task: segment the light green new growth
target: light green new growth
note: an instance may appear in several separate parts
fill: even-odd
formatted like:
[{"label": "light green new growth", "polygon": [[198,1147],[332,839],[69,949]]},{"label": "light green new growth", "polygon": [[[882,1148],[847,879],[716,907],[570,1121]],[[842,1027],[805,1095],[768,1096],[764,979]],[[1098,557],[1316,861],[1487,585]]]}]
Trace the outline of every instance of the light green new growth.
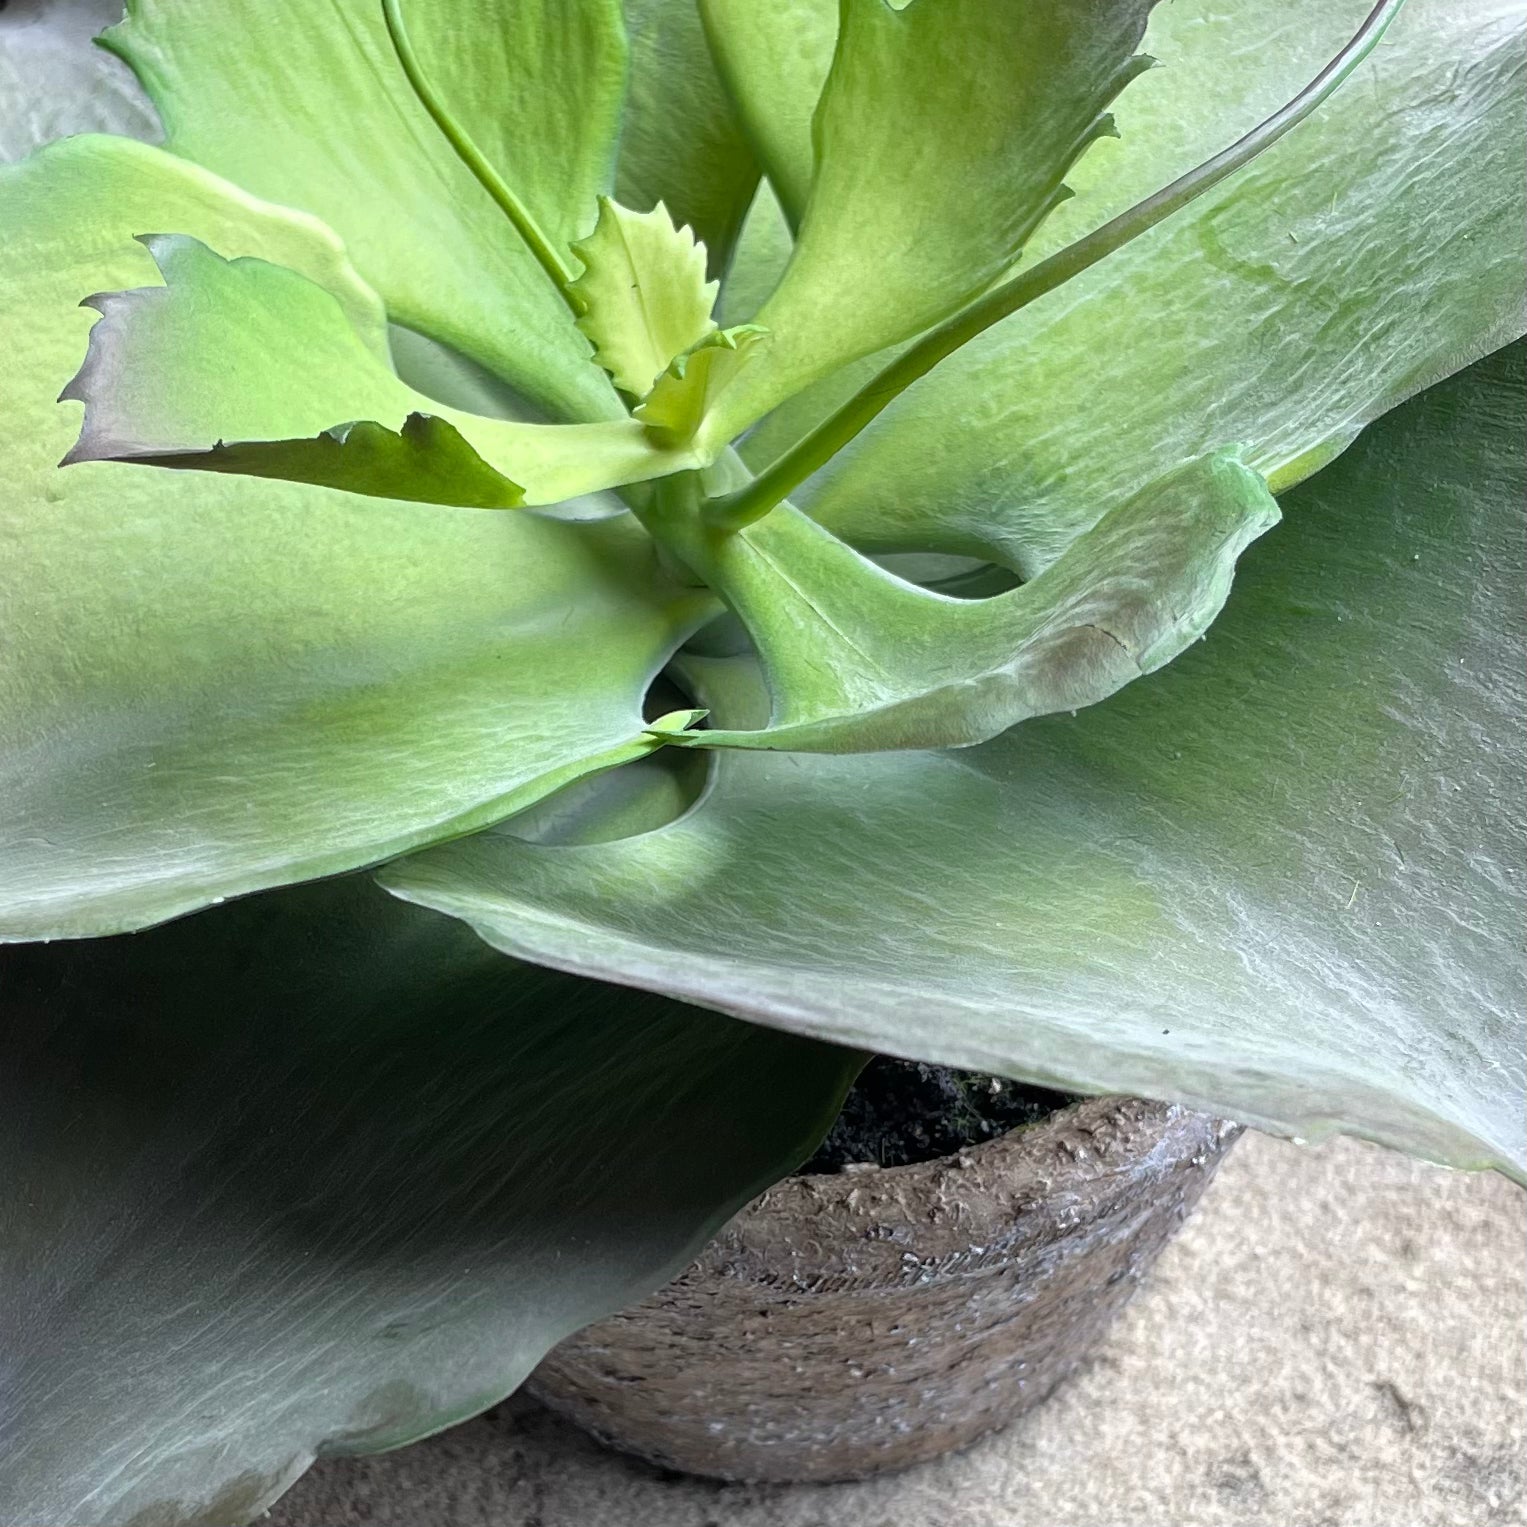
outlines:
[{"label": "light green new growth", "polygon": [[621,390],[636,399],[644,398],[674,359],[693,347],[716,328],[712,315],[720,283],[706,280],[706,251],[691,229],[677,227],[661,200],[651,212],[637,213],[602,195],[595,230],[572,247],[586,266],[568,290],[581,310],[577,323],[595,348],[595,358]]},{"label": "light green new growth", "polygon": [[706,517],[716,527],[734,530],[757,521],[835,455],[913,383],[988,328],[1063,285],[1191,203],[1250,162],[1315,111],[1374,49],[1406,0],[1379,0],[1357,33],[1304,90],[1228,148],[1070,246],[1002,285],[922,338],[750,484],[705,506]]},{"label": "light green new growth", "polygon": [[770,331],[759,325],[746,324],[711,332],[690,349],[674,358],[654,385],[645,400],[635,411],[635,417],[647,426],[656,444],[673,450],[689,443],[699,433],[714,398],[737,376]]},{"label": "light green new growth", "polygon": [[709,716],[708,710],[700,708],[692,708],[665,713],[646,725],[646,732],[657,737],[671,737],[681,734],[698,725]]},{"label": "light green new growth", "polygon": [[510,221],[576,316],[579,308],[570,290],[575,276],[527,208],[484,156],[465,129],[455,120],[423,72],[407,33],[399,0],[382,0],[382,9],[390,39],[411,88],[455,152]]}]

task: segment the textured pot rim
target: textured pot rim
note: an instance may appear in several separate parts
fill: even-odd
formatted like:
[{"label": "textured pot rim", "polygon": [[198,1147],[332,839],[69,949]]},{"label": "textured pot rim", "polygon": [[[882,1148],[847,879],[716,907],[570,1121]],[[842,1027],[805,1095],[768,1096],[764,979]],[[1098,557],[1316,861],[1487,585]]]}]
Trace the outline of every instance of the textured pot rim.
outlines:
[{"label": "textured pot rim", "polygon": [[803,1293],[918,1285],[964,1275],[1057,1247],[1078,1227],[1115,1216],[1150,1180],[1164,1178],[1187,1163],[1200,1164],[1223,1148],[1239,1127],[1177,1105],[1125,1097],[1086,1098],[1034,1123],[932,1162],[785,1178],[745,1208],[678,1280],[688,1285],[718,1277],[775,1289],[791,1286]]},{"label": "textured pot rim", "polygon": [[1086,1355],[1193,1205],[1239,1127],[1176,1106],[1128,1098],[1101,1098],[1075,1104],[1038,1123],[941,1160],[899,1168],[788,1178],[744,1210],[686,1273],[640,1305],[571,1338],[539,1369],[531,1391],[601,1439],[667,1468],[735,1482],[831,1484],[906,1468],[970,1444],[1040,1403]]}]

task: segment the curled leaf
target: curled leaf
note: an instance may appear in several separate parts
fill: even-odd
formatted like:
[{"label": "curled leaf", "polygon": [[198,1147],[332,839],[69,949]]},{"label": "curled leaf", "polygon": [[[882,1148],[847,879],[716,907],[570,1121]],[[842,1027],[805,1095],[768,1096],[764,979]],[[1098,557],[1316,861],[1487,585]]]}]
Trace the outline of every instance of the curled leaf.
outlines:
[{"label": "curled leaf", "polygon": [[[690,349],[675,358],[660,376],[643,403],[633,412],[659,446],[677,451],[700,436],[717,397],[736,380],[769,332],[763,325],[745,324],[713,331]],[[702,438],[700,442],[709,456],[724,442]]]},{"label": "curled leaf", "polygon": [[[577,525],[540,515],[440,510],[266,479],[86,463],[60,472],[57,464],[79,431],[78,406],[53,402],[86,351],[93,314],[78,307],[83,292],[147,287],[156,265],[134,233],[168,221],[210,247],[304,276],[336,304],[368,369],[386,338],[377,301],[321,224],[252,199],[183,159],[121,138],[68,139],[0,173],[0,332],[20,338],[0,368],[0,411],[8,425],[0,456],[0,594],[5,648],[0,703],[0,939],[85,937],[149,924],[264,887],[341,872],[500,819],[587,771],[648,753],[641,702],[654,674],[712,607],[708,594],[668,581],[629,514]],[[305,398],[300,368],[266,395],[251,386],[261,428],[319,430],[335,422],[333,397]],[[215,347],[202,358],[207,387],[228,390]],[[258,331],[247,350],[224,348],[224,361],[263,365]],[[326,329],[310,330],[312,363],[322,363]],[[221,432],[216,413],[194,437],[211,445]],[[404,391],[395,419],[428,402]],[[194,388],[173,400],[191,410],[206,401]],[[127,391],[156,377],[128,375]]]},{"label": "curled leaf", "polygon": [[1264,482],[1229,451],[1181,467],[1107,514],[1038,579],[980,601],[947,597],[894,577],[785,504],[735,536],[697,532],[680,550],[742,618],[758,650],[774,698],[768,726],[756,731],[706,730],[685,737],[697,745],[828,751],[945,747],[982,742],[1031,717],[1089,706],[1167,663],[1203,634],[1226,601],[1238,555],[1280,517]]},{"label": "curled leaf", "polygon": [[[359,271],[385,300],[390,318],[472,357],[559,421],[618,418],[620,402],[540,265],[431,119],[411,88],[387,35],[380,0],[217,0],[130,0],[127,17],[103,41],[130,65],[166,119],[168,148],[262,198],[318,216],[339,233]],[[410,27],[425,74],[447,87],[450,110],[561,251],[587,230],[598,194],[611,188],[629,60],[622,0],[478,0],[465,12],[460,0],[407,0]]]}]

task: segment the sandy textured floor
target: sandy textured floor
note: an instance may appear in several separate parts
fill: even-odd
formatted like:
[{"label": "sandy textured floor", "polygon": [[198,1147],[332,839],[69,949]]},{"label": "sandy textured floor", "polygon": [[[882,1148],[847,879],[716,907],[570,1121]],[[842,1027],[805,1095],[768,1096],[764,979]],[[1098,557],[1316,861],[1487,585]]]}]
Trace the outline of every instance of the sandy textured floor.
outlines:
[{"label": "sandy textured floor", "polygon": [[871,1485],[784,1489],[728,1487],[665,1477],[599,1450],[528,1403],[516,1403],[416,1448],[385,1457],[320,1464],[270,1519],[281,1527],[983,1527],[1507,1527],[1527,1523],[1527,1196],[1500,1180],[1445,1173],[1351,1142],[1306,1149],[1250,1135],[1235,1150],[1200,1209],[1088,1369],[1029,1421],[959,1457]]}]

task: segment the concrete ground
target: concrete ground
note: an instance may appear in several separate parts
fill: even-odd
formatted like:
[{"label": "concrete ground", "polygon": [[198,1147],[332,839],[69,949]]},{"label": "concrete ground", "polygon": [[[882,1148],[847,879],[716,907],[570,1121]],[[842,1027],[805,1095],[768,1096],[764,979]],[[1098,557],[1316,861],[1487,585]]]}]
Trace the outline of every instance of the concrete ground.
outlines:
[{"label": "concrete ground", "polygon": [[1234,1527],[1514,1527],[1527,1521],[1527,1196],[1500,1179],[1448,1173],[1351,1141],[1311,1149],[1249,1134],[1235,1149],[1195,1216],[1086,1370],[1029,1419],[967,1453],[897,1477],[854,1486],[777,1488],[731,1487],[666,1476],[602,1450],[523,1400],[399,1454],[319,1464],[273,1513],[271,1527]]}]

